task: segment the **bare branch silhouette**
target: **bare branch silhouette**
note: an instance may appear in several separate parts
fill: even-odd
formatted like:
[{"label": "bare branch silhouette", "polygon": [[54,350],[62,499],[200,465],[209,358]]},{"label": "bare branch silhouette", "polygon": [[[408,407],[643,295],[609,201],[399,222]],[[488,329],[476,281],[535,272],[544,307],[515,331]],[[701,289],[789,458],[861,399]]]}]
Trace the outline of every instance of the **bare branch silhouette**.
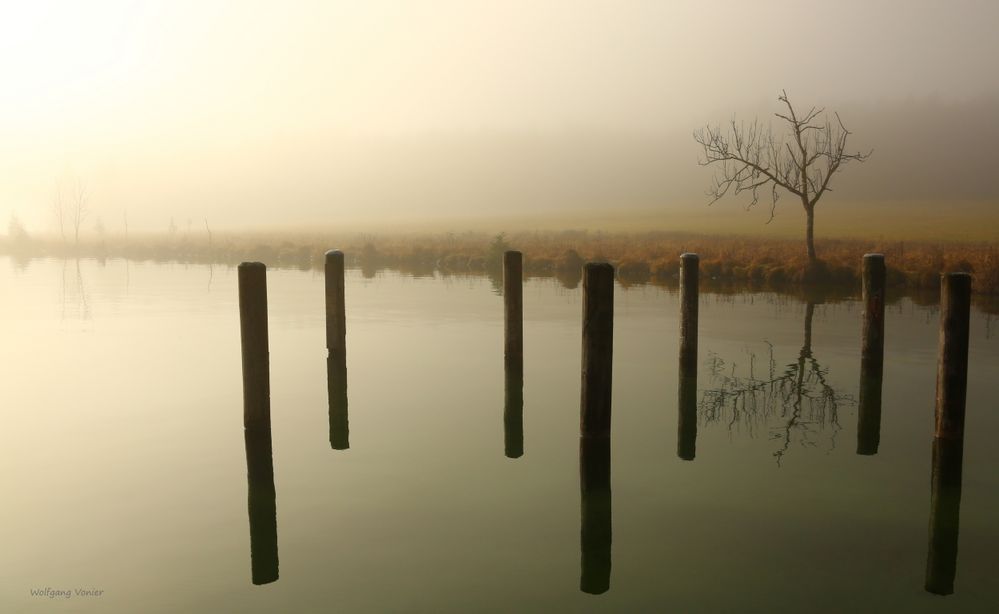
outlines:
[{"label": "bare branch silhouette", "polygon": [[[725,420],[730,433],[744,426],[754,438],[756,430],[764,428],[768,430],[770,440],[778,442],[779,448],[773,453],[779,466],[790,448],[794,433],[800,434],[802,446],[814,446],[816,433],[826,428],[834,429],[830,447],[835,447],[835,433],[839,430],[838,413],[841,405],[854,403],[853,399],[836,391],[826,380],[827,372],[812,354],[811,335],[814,303],[808,302],[806,306],[803,344],[796,361],[779,370],[770,343],[766,376],[756,376],[756,356],[750,352],[748,374],[744,377],[736,375],[736,364],[728,364],[716,355],[710,355],[708,360],[709,388],[704,391],[699,408],[699,413],[705,424]],[[776,420],[780,426],[770,426]]]},{"label": "bare branch silhouette", "polygon": [[864,162],[873,153],[847,152],[847,140],[850,134],[837,113],[833,124],[828,118],[819,121],[826,111],[822,108],[813,108],[799,117],[785,91],[777,98],[788,110],[783,113],[775,113],[776,117],[789,124],[790,132],[789,138],[775,132],[772,127],[755,120],[750,123],[737,123],[733,118],[726,131],[717,126],[709,126],[694,132],[694,139],[703,147],[703,156],[698,162],[703,166],[712,166],[717,169],[708,192],[712,204],[731,192],[735,195],[748,191],[751,197],[747,210],[759,204],[761,189],[770,188],[770,222],[774,218],[781,189],[799,199],[806,213],[806,249],[810,265],[818,262],[814,245],[814,210],[821,197],[830,190],[831,177],[851,161]]}]

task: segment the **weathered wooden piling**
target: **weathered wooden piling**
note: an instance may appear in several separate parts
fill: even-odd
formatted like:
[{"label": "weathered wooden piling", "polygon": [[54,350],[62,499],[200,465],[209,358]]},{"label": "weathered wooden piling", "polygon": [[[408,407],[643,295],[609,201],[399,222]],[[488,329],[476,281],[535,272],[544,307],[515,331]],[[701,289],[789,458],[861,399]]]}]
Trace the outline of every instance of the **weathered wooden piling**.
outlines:
[{"label": "weathered wooden piling", "polygon": [[696,378],[698,347],[699,260],[699,256],[694,253],[683,253],[680,259],[680,338],[679,361],[681,371]]},{"label": "weathered wooden piling", "polygon": [[278,580],[277,534],[276,529],[276,501],[273,472],[270,414],[269,380],[268,314],[267,305],[266,266],[259,262],[243,262],[238,267],[238,276],[244,407],[244,434],[248,482],[248,512],[250,528],[251,576],[253,584],[265,584]]},{"label": "weathered wooden piling", "polygon": [[250,534],[251,580],[255,586],[275,582],[279,577],[278,546],[276,516],[276,496],[274,480],[271,433],[270,428],[246,428],[244,432],[248,482],[248,511]]},{"label": "weathered wooden piling", "polygon": [[504,447],[506,457],[514,459],[524,455],[523,410],[523,371],[508,366],[505,371],[504,402]]},{"label": "weathered wooden piling", "polygon": [[583,272],[583,325],[580,445],[581,521],[581,572],[580,589],[585,593],[600,594],[609,590],[611,558],[610,438],[611,422],[614,279],[614,269],[609,263],[587,263]]},{"label": "weathered wooden piling", "polygon": [[326,345],[329,355],[334,358],[340,363],[346,365],[345,350],[346,325],[345,320],[344,262],[344,254],[338,250],[331,250],[325,253],[325,289],[326,311]]},{"label": "weathered wooden piling", "polygon": [[963,441],[967,384],[971,291],[971,276],[967,273],[950,273],[942,275],[939,345],[936,396],[936,414],[935,437]]},{"label": "weathered wooden piling", "polygon": [[612,560],[612,506],[611,483],[611,450],[610,437],[580,438],[581,537],[581,562],[580,591],[591,594],[601,594],[609,591]]},{"label": "weathered wooden piling", "polygon": [[885,257],[881,254],[868,254],[863,257],[862,280],[862,300],[864,307],[861,348],[861,369],[858,420],[857,454],[864,455],[877,454],[880,438],[884,349],[885,285],[886,279]]},{"label": "weathered wooden piling", "polygon": [[268,328],[267,305],[266,266],[259,262],[244,262],[238,266],[238,275],[244,409],[244,428],[270,429],[269,369]]},{"label": "weathered wooden piling", "polygon": [[522,254],[518,251],[505,251],[503,258],[504,331],[504,356],[507,364],[522,365],[523,361],[523,293]]},{"label": "weathered wooden piling", "polygon": [[344,273],[345,273],[344,254],[338,250],[326,251],[324,264],[325,286],[327,368],[328,399],[329,409],[329,436],[331,447],[336,450],[344,450],[349,448],[349,433],[347,399],[346,336]]},{"label": "weathered wooden piling", "polygon": [[522,256],[521,251],[504,251],[503,263],[504,331],[504,373],[505,377],[504,422],[504,445],[506,457],[519,459],[523,454],[523,289]]},{"label": "weathered wooden piling", "polygon": [[583,293],[582,375],[581,405],[581,437],[609,437],[611,425],[612,366],[613,362],[614,269],[609,263],[589,263],[584,266]]},{"label": "weathered wooden piling", "polygon": [[697,429],[696,402],[696,390],[698,357],[699,255],[692,253],[683,253],[680,258],[680,307],[678,405],[678,423],[677,456],[685,461],[695,459]]},{"label": "weathered wooden piling", "polygon": [[956,571],[963,450],[969,341],[971,290],[971,276],[966,273],[949,273],[942,276],[939,344],[931,491],[931,508],[925,589],[929,592],[944,595],[952,594]]},{"label": "weathered wooden piling", "polygon": [[327,366],[329,417],[329,438],[332,450],[344,450],[349,449],[349,428],[346,367],[342,362],[337,360],[334,356],[328,356],[327,361]]}]

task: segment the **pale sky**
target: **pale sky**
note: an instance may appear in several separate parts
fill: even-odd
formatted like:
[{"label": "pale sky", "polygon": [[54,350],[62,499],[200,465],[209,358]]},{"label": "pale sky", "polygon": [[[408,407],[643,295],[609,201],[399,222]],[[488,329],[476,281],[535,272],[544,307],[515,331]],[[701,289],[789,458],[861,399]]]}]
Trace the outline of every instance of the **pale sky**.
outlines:
[{"label": "pale sky", "polygon": [[992,1],[652,1],[522,0],[258,2],[88,0],[60,2],[37,0],[0,4],[0,222],[13,211],[32,229],[51,230],[54,187],[78,179],[87,186],[92,214],[113,229],[125,210],[135,226],[163,230],[170,220],[210,219],[220,226],[315,222],[331,226],[341,219],[400,214],[441,216],[602,206],[680,206],[700,193],[679,185],[697,168],[690,132],[705,122],[725,121],[733,112],[772,113],[775,96],[783,87],[804,105],[886,108],[905,101],[928,100],[950,104],[998,97],[999,3]]}]

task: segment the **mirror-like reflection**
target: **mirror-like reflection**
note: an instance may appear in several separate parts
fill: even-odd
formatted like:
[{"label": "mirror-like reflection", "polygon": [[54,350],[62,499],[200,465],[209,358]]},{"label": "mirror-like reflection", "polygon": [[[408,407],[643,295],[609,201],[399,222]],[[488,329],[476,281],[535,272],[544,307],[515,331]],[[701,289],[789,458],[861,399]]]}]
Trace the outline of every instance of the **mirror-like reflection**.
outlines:
[{"label": "mirror-like reflection", "polygon": [[504,421],[504,446],[506,458],[520,458],[524,453],[523,414],[523,369],[521,361],[507,361],[505,368]]},{"label": "mirror-like reflection", "polygon": [[[80,259],[75,259],[75,285],[71,289],[67,283],[67,269],[69,260],[63,260],[62,265],[61,288],[61,319],[74,318],[88,321],[91,317],[91,312],[87,286],[82,272]],[[72,313],[66,310],[72,300]]]},{"label": "mirror-like reflection", "polygon": [[880,440],[882,405],[883,360],[873,358],[863,357],[861,361],[861,374],[859,392],[857,454],[864,455],[872,455],[877,454]]},{"label": "mirror-like reflection", "polygon": [[580,440],[581,537],[581,569],[580,590],[585,593],[600,594],[607,592],[610,587],[612,535],[612,511],[610,437],[585,438]]},{"label": "mirror-like reflection", "polygon": [[831,450],[836,447],[836,434],[840,428],[838,414],[841,405],[855,403],[852,398],[835,390],[827,379],[827,369],[823,368],[812,353],[812,326],[816,302],[809,300],[805,306],[803,343],[797,359],[779,371],[771,347],[767,374],[760,376],[756,375],[755,355],[750,356],[748,376],[737,376],[735,365],[728,366],[718,356],[712,356],[709,362],[709,388],[703,392],[699,411],[706,424],[726,420],[730,430],[741,424],[747,425],[751,434],[758,425],[768,429],[770,438],[780,446],[773,453],[779,466],[789,451],[794,433],[799,436],[803,444],[814,446],[819,432],[827,428],[833,429],[829,444]]},{"label": "mirror-like reflection", "polygon": [[274,480],[271,433],[269,428],[244,428],[248,483],[248,509],[250,532],[251,576],[253,585],[259,585],[275,582],[278,578],[278,553],[276,511],[276,494]]},{"label": "mirror-like reflection", "polygon": [[929,540],[926,571],[925,590],[931,593],[942,595],[953,594],[958,550],[960,504],[962,484],[963,441],[940,438],[933,438],[933,459],[931,479],[931,504],[929,528]]},{"label": "mirror-like reflection", "polygon": [[[6,611],[30,611],[44,601],[26,594],[37,582],[94,581],[110,591],[94,607],[121,611],[174,610],[180,601],[209,611],[315,611],[321,604],[369,604],[371,610],[464,610],[489,607],[514,611],[525,602],[544,603],[549,610],[612,609],[648,612],[669,604],[677,612],[812,609],[813,611],[930,611],[942,600],[954,611],[988,611],[999,595],[991,580],[999,527],[985,512],[999,505],[999,476],[986,470],[999,459],[987,437],[968,437],[969,479],[962,490],[958,573],[947,598],[923,591],[930,535],[928,415],[913,414],[933,401],[939,313],[907,300],[890,306],[882,417],[885,448],[866,460],[855,457],[856,406],[840,405],[839,449],[829,453],[829,418],[794,429],[782,471],[773,458],[792,410],[756,422],[757,437],[727,421],[734,414],[728,399],[720,423],[698,413],[696,463],[676,459],[674,345],[676,294],[653,288],[617,291],[616,345],[621,369],[614,404],[624,409],[614,436],[612,524],[593,521],[601,507],[575,481],[580,292],[566,292],[554,280],[528,280],[524,297],[533,305],[523,388],[525,452],[528,408],[545,408],[532,414],[532,459],[504,457],[504,366],[498,352],[497,299],[484,279],[459,277],[445,281],[382,273],[366,281],[357,269],[347,272],[355,347],[348,369],[351,422],[358,423],[361,392],[376,446],[359,456],[323,442],[322,275],[270,268],[274,384],[283,399],[308,411],[279,412],[275,404],[274,485],[282,468],[282,517],[259,511],[275,505],[221,465],[219,472],[202,470],[206,458],[239,463],[232,412],[200,412],[206,397],[237,409],[239,348],[233,299],[237,269],[217,267],[209,295],[206,268],[132,263],[131,295],[124,261],[79,260],[93,319],[85,326],[75,320],[77,292],[75,261],[65,263],[67,322],[60,319],[60,260],[33,260],[27,274],[0,265],[5,402],[19,422],[3,450],[11,465],[32,470],[7,472],[5,489],[17,529],[6,537]],[[807,306],[796,298],[769,294],[702,296],[697,402],[722,376],[778,379],[788,364],[798,368]],[[811,354],[827,372],[828,384],[858,399],[860,305],[855,301],[814,305]],[[986,340],[986,315],[973,311],[968,406],[987,407],[994,396],[999,340]],[[612,596],[583,594],[583,514],[585,504],[587,585],[598,575],[598,526],[612,527]],[[155,442],[124,466],[119,455],[89,453],[131,449],[150,423],[165,431],[203,433],[166,446]],[[250,501],[259,570],[269,540],[272,565],[281,579],[261,587],[251,584]],[[134,545],[134,564],[123,566],[116,548],[95,548],[109,532]],[[115,492],[128,492],[152,514],[118,514]],[[978,412],[975,426],[983,434],[999,428],[999,412]],[[65,515],[67,500],[94,512],[79,518]],[[741,420],[753,413],[753,393],[736,407]],[[189,480],[136,480],[141,475],[191,475]],[[710,350],[726,362],[713,373]],[[79,412],[81,398],[101,399]],[[273,564],[277,520],[279,566]]]},{"label": "mirror-like reflection", "polygon": [[689,369],[681,367],[678,386],[678,425],[677,456],[683,460],[694,460],[696,453],[697,423],[697,387],[696,366],[691,374]]},{"label": "mirror-like reflection", "polygon": [[342,358],[338,359],[330,355],[327,359],[327,369],[329,416],[329,438],[332,449],[337,450],[344,450],[349,449],[349,430],[346,364]]}]

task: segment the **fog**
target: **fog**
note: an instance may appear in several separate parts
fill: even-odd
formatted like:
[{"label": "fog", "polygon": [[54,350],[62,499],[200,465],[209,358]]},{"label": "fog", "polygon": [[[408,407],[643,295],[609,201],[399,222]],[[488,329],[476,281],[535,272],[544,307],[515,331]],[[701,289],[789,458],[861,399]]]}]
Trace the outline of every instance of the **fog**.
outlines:
[{"label": "fog", "polygon": [[113,232],[128,218],[132,228],[155,230],[207,219],[214,227],[414,225],[420,223],[473,224],[476,219],[564,214],[567,226],[582,212],[690,211],[705,207],[708,174],[697,166],[698,148],[690,133],[705,123],[725,122],[732,117],[772,117],[781,88],[801,107],[820,106],[840,112],[856,147],[876,151],[867,164],[846,169],[829,198],[851,205],[904,200],[937,201],[953,206],[999,200],[993,145],[999,136],[999,82],[992,64],[999,55],[999,6],[989,1],[921,2],[618,2],[557,0],[541,2],[363,2],[282,3],[164,2],[25,3],[0,8],[0,216],[17,215],[33,233],[54,230],[51,203],[58,189],[86,186],[91,226],[99,220]]}]

